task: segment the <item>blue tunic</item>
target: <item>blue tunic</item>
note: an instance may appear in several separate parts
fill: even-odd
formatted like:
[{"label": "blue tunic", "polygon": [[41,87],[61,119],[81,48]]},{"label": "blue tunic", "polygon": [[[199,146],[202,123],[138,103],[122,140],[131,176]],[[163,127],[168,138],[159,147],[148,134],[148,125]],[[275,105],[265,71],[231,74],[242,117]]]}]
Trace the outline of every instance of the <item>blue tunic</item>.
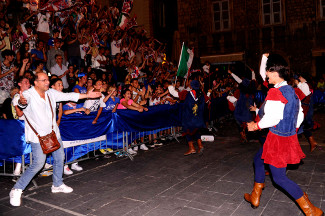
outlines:
[{"label": "blue tunic", "polygon": [[184,103],[182,115],[182,123],[183,131],[186,133],[191,133],[200,128],[204,128],[206,127],[204,121],[204,110],[205,100],[203,95],[201,94],[198,98],[194,98],[194,96],[190,91],[186,96]]}]

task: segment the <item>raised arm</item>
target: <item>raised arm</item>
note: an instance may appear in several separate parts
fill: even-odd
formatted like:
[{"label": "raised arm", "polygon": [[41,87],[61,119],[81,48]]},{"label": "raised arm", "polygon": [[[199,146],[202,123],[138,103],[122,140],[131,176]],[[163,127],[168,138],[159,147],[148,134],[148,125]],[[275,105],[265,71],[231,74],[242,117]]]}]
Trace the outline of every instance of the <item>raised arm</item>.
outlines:
[{"label": "raised arm", "polygon": [[228,73],[233,77],[235,81],[239,84],[242,82],[242,79],[241,79],[236,75],[229,70],[228,69]]},{"label": "raised arm", "polygon": [[267,53],[266,53],[262,55],[262,58],[260,66],[260,71],[259,71],[261,76],[264,82],[266,78],[266,65],[268,58],[269,54]]}]

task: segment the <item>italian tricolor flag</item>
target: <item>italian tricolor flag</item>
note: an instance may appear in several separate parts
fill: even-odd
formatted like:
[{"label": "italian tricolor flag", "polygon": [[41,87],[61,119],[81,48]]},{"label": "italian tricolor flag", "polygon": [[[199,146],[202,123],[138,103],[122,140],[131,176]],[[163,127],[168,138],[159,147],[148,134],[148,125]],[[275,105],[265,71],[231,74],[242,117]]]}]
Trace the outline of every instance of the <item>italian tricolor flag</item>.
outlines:
[{"label": "italian tricolor flag", "polygon": [[123,14],[121,14],[118,21],[118,25],[123,31],[125,29],[128,23],[128,19],[129,21],[128,17],[127,17]]},{"label": "italian tricolor flag", "polygon": [[190,69],[193,61],[194,54],[193,50],[191,50],[186,46],[185,46],[183,42],[181,53],[178,67],[177,76],[181,77],[185,77]]}]

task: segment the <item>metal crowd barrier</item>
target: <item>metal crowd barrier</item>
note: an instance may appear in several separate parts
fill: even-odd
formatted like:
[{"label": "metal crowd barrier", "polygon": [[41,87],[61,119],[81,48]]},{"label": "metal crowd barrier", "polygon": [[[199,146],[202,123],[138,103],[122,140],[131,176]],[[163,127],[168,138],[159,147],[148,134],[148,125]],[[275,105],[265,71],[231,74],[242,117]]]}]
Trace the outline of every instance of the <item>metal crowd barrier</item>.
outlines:
[{"label": "metal crowd barrier", "polygon": [[[91,142],[78,144],[75,140],[75,144],[70,144],[66,149],[65,142],[63,142],[64,149],[65,153],[65,164],[70,164],[91,159],[108,155],[116,154],[118,158],[119,157],[127,157],[131,160],[134,161],[134,156],[128,152],[128,148],[132,148],[138,145],[147,144],[151,141],[147,138],[149,134],[150,135],[157,134],[157,139],[168,136],[178,142],[176,131],[176,127],[168,127],[163,130],[159,129],[151,131],[136,132],[132,132],[122,131],[122,137],[119,137],[120,133],[117,131],[112,133],[109,137],[106,134],[106,139],[95,142]],[[27,168],[32,162],[32,152],[27,155],[18,156],[16,157],[0,161],[0,176],[9,176],[14,177],[13,180],[18,179]],[[21,164],[21,174],[14,174],[15,165],[20,162]],[[108,149],[109,147],[112,151],[107,152],[107,154],[100,154],[98,150],[103,149]],[[50,154],[45,162],[52,164],[53,160],[52,156]],[[133,141],[141,139],[141,138],[145,139],[141,142],[136,143]],[[51,170],[52,168],[44,169],[40,172]],[[33,182],[34,186],[37,187],[37,184],[34,179]],[[80,151],[86,154],[80,153]],[[116,135],[114,140],[115,133]],[[166,133],[164,134],[162,132]]]}]

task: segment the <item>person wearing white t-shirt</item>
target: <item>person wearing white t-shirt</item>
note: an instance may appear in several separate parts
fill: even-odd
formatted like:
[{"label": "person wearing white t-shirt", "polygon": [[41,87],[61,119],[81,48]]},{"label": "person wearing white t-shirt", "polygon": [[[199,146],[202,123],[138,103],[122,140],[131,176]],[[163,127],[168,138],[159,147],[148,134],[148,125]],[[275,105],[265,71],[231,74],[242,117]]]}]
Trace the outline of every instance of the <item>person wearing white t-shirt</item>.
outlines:
[{"label": "person wearing white t-shirt", "polygon": [[112,57],[115,57],[115,55],[121,52],[121,45],[122,41],[126,36],[126,31],[120,40],[119,37],[116,33],[115,35],[113,39],[113,40],[110,45],[111,45],[111,53]]},{"label": "person wearing white t-shirt", "polygon": [[112,56],[116,57],[114,56],[119,53],[120,53],[121,50],[120,49],[122,40],[121,39],[119,40],[113,40],[111,43],[111,52]]},{"label": "person wearing white t-shirt", "polygon": [[95,59],[94,57],[94,68],[102,70],[102,71],[106,72],[106,66],[108,61],[107,60],[105,56],[104,55],[105,50],[104,47],[100,47],[99,49],[99,53],[96,57]]},{"label": "person wearing white t-shirt", "polygon": [[[96,118],[93,120],[92,124],[96,124],[99,117],[102,112],[103,108],[107,106],[106,105],[104,101],[103,101],[105,97],[102,93],[100,98],[92,99],[90,99],[86,100],[84,104],[84,108],[85,108],[91,111],[89,112],[94,112],[98,111],[97,114]],[[93,87],[94,89],[94,91],[100,91],[102,87],[102,79],[101,81],[100,79],[96,81]]]},{"label": "person wearing white t-shirt", "polygon": [[66,89],[70,86],[69,85],[67,81],[67,75],[69,71],[67,67],[64,65],[63,64],[63,58],[62,56],[57,54],[56,56],[55,54],[55,59],[57,64],[56,64],[50,69],[51,73],[58,76],[58,78],[62,79],[64,89]]},{"label": "person wearing white t-shirt", "polygon": [[50,13],[46,12],[48,13],[39,12],[41,13],[38,13],[37,18],[38,21],[37,30],[39,37],[39,39],[44,41],[47,42],[49,38],[50,29],[49,28]]},{"label": "person wearing white t-shirt", "polygon": [[90,47],[86,37],[83,37],[82,40],[82,44],[80,44],[80,55],[83,62],[85,62],[85,58],[87,53],[90,49]]}]

